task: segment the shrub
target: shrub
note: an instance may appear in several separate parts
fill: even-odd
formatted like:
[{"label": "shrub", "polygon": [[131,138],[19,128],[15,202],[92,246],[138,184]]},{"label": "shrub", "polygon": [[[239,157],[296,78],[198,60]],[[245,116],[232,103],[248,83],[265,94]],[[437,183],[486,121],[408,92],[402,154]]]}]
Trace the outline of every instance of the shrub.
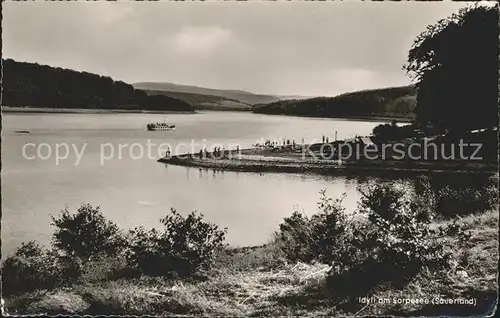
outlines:
[{"label": "shrub", "polygon": [[[413,201],[414,197],[408,194],[405,189],[392,184],[376,184],[363,193],[359,205],[359,212],[364,218],[353,224],[353,234],[351,243],[354,248],[353,259],[350,268],[344,269],[333,268],[331,273],[330,282],[334,285],[345,284],[350,281],[350,286],[356,285],[355,293],[364,294],[372,287],[382,281],[402,284],[415,275],[425,267],[434,270],[446,267],[451,264],[451,249],[442,238],[453,236],[458,236],[463,240],[467,239],[467,235],[456,221],[448,226],[435,227],[431,226],[432,216],[419,210],[420,206]],[[347,287],[342,292],[351,293],[355,291]]]},{"label": "shrub", "polygon": [[359,187],[358,189],[361,194],[358,211],[370,218],[376,217],[381,217],[387,220],[395,218],[404,207],[409,209],[415,219],[420,222],[428,223],[433,220],[435,216],[436,198],[429,182],[427,178],[420,178],[414,184],[414,189],[411,189],[409,184],[401,182],[397,182],[369,184],[363,189]]},{"label": "shrub", "polygon": [[59,266],[57,257],[52,252],[40,247],[34,240],[23,244],[17,250],[14,255],[6,258],[2,265],[2,292],[6,295],[33,291],[39,289],[51,289],[61,282]]},{"label": "shrub", "polygon": [[415,210],[418,214],[419,219],[427,221],[431,221],[433,219],[438,215],[436,211],[438,202],[437,203],[438,198],[435,191],[432,187],[429,177],[417,177],[414,181],[414,188],[412,192],[410,188],[404,191],[407,193],[411,193],[411,199],[412,209]]},{"label": "shrub", "polygon": [[143,228],[136,228],[130,232],[130,239],[127,257],[128,262],[145,274],[156,276],[172,275],[189,276],[202,269],[206,269],[211,265],[215,251],[223,246],[226,230],[222,230],[216,225],[203,221],[203,215],[193,212],[185,218],[172,209],[170,214],[160,220],[164,227],[161,232],[154,229],[147,231]]},{"label": "shrub", "polygon": [[293,262],[299,261],[310,262],[314,260],[326,263],[330,263],[333,261],[340,261],[344,257],[347,247],[346,242],[346,235],[348,222],[344,207],[341,205],[345,195],[338,199],[334,200],[326,195],[324,190],[320,192],[321,196],[318,206],[320,212],[314,215],[310,218],[298,212],[294,212],[291,217],[285,218],[279,230],[276,234],[280,247],[288,259]]},{"label": "shrub", "polygon": [[450,217],[481,213],[495,208],[498,204],[498,181],[497,177],[486,177],[482,175],[469,175],[465,178],[458,176],[443,176],[433,175],[417,178],[414,182],[414,190],[415,194],[414,201],[420,201],[422,207],[426,206],[430,210],[437,216],[449,218]]},{"label": "shrub", "polygon": [[290,217],[284,218],[283,223],[279,225],[279,230],[276,234],[277,242],[287,259],[293,262],[299,261],[310,262],[315,258],[314,249],[313,247],[315,243],[313,240],[312,228],[311,223],[308,217],[299,212],[295,211]]},{"label": "shrub", "polygon": [[100,210],[99,206],[94,208],[89,204],[82,204],[75,213],[70,213],[66,207],[58,217],[51,216],[53,224],[56,228],[52,238],[52,245],[69,257],[76,258],[81,262],[86,262],[96,257],[100,254],[115,255],[123,247],[124,243],[117,225],[106,219]]},{"label": "shrub", "polygon": [[85,266],[82,266],[78,276],[79,282],[86,284],[116,280],[122,278],[129,278],[134,277],[137,272],[135,269],[129,267],[124,256],[125,255],[117,255],[112,257],[108,256],[103,256],[86,263]]},{"label": "shrub", "polygon": [[315,243],[313,251],[319,261],[324,263],[343,262],[348,248],[347,231],[349,227],[347,215],[342,203],[345,197],[344,193],[341,198],[333,199],[327,196],[325,190],[320,191],[321,197],[318,206],[320,213],[316,214],[311,217],[311,221],[313,232],[313,239]]},{"label": "shrub", "polygon": [[[368,193],[362,193],[359,210],[367,216],[372,231],[368,234],[368,239],[363,239],[361,243],[372,251],[371,255],[377,255],[378,260],[390,262],[395,265],[401,270],[408,270],[419,269],[423,266],[434,267],[439,267],[448,263],[450,255],[438,239],[442,237],[445,233],[452,234],[451,228],[432,228],[431,223],[433,216],[422,210],[420,205],[415,203],[415,198],[407,194],[404,189],[395,187],[394,185],[383,184],[373,187]],[[458,229],[454,227],[454,234],[462,234]]]},{"label": "shrub", "polygon": [[470,188],[453,189],[449,186],[445,186],[438,191],[438,203],[436,209],[442,215],[447,217],[457,215],[463,216],[469,214],[481,213],[493,208],[498,202],[498,190],[496,186],[490,185],[484,185],[478,189]]}]

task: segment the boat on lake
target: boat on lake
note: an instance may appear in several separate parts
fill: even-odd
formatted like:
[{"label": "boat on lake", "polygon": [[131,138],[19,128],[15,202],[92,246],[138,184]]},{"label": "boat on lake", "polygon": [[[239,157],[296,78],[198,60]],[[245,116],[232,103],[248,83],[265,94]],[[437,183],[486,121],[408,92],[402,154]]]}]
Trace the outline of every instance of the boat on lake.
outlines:
[{"label": "boat on lake", "polygon": [[164,122],[162,123],[151,123],[147,124],[147,130],[150,131],[162,131],[175,130],[175,125],[170,125]]}]

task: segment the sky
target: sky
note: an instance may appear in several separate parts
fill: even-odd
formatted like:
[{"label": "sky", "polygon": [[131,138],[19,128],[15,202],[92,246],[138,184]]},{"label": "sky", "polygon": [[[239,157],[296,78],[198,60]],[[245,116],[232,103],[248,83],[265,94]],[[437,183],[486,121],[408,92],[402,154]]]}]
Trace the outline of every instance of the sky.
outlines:
[{"label": "sky", "polygon": [[3,2],[3,57],[100,74],[130,83],[141,82],[167,82],[223,89],[236,89],[269,94],[315,96],[332,96],[349,91],[411,84],[411,80],[402,69],[413,41],[428,25],[454,13],[468,4],[448,2],[441,3],[409,2],[307,2],[218,2],[181,3],[177,2]]}]

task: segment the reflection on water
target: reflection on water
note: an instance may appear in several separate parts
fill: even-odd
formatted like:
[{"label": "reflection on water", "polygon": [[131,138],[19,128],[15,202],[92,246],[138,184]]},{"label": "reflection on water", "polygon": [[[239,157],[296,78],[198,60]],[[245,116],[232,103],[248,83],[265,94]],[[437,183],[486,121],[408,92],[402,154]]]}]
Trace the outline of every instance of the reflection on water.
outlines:
[{"label": "reflection on water", "polygon": [[[99,205],[104,214],[123,228],[159,226],[159,219],[172,208],[183,214],[196,210],[204,214],[207,219],[228,229],[227,240],[234,245],[262,244],[269,240],[283,218],[298,210],[310,215],[315,212],[320,190],[326,189],[328,195],[338,197],[343,193],[348,193],[344,203],[348,211],[356,208],[358,197],[357,186],[376,178],[368,176],[328,176],[295,174],[226,172],[215,170],[163,165],[149,158],[134,159],[126,156],[100,164],[100,146],[105,143],[169,143],[173,145],[203,138],[225,144],[238,142],[243,145],[250,145],[260,138],[271,139],[281,136],[298,140],[303,137],[307,140],[338,132],[340,138],[369,133],[379,123],[325,119],[270,116],[241,113],[208,112],[195,115],[169,115],[169,121],[175,123],[178,128],[175,132],[147,132],[144,124],[156,120],[158,116],[151,114],[110,114],[102,115],[80,114],[4,114],[2,152],[2,252],[9,253],[23,242],[34,239],[47,244],[53,230],[50,224],[50,214],[56,214],[64,207],[74,210],[83,202]],[[51,160],[26,160],[22,155],[22,147],[27,143],[70,143],[79,147],[88,144],[81,162],[75,166],[75,154],[57,165]],[[15,134],[18,129],[30,129],[31,134]],[[382,180],[391,176],[381,176]]]}]

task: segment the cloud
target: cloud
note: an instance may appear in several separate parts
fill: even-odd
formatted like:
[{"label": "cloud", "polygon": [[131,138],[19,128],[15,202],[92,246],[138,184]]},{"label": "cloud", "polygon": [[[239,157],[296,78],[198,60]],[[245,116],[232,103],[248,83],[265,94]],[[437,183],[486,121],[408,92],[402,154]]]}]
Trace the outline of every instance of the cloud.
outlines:
[{"label": "cloud", "polygon": [[296,95],[331,95],[354,90],[408,84],[409,80],[401,69],[407,58],[409,48],[416,36],[431,24],[455,12],[467,4],[452,2],[426,3],[419,2],[397,3],[350,2],[318,3],[295,2],[285,3],[250,3],[102,2],[3,2],[3,57],[86,71],[108,76],[131,83],[143,81],[160,81],[227,89],[239,89],[260,93]]},{"label": "cloud", "polygon": [[269,78],[262,81],[267,83],[269,92],[277,89],[285,95],[293,95],[300,94],[308,96],[318,96],[320,95],[333,96],[347,92],[351,92],[359,90],[404,85],[409,84],[409,80],[405,78],[403,73],[390,74],[368,69],[356,68],[320,68],[304,70],[290,69],[272,73]]},{"label": "cloud", "polygon": [[174,49],[181,53],[185,53],[197,55],[208,55],[212,53],[223,45],[228,43],[231,39],[232,35],[231,31],[217,26],[188,26],[181,29],[174,37]]},{"label": "cloud", "polygon": [[[98,7],[94,4],[90,3],[84,6],[78,7],[78,11],[81,13],[78,18],[87,19],[87,22],[91,22],[99,27],[104,26],[108,26],[117,24],[125,22],[125,20],[133,16],[135,12],[133,4],[128,2],[121,3],[113,2],[102,2],[104,3],[99,3]],[[70,6],[73,4],[69,3],[68,5]],[[71,20],[75,17],[70,17]]]}]

